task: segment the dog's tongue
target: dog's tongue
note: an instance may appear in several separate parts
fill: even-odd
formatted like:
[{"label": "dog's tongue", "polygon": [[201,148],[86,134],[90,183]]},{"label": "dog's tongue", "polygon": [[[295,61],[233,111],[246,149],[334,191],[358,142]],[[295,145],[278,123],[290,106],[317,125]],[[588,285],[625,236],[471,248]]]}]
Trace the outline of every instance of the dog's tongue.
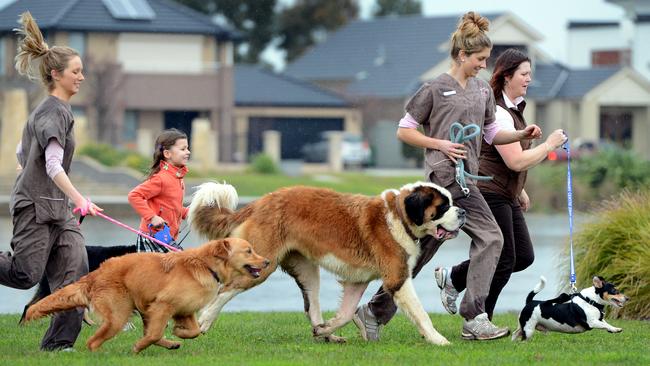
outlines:
[{"label": "dog's tongue", "polygon": [[437,239],[441,239],[445,237],[446,236],[448,232],[443,228],[439,226],[437,229],[436,233],[436,237]]},{"label": "dog's tongue", "polygon": [[439,239],[443,239],[446,240],[455,238],[458,234],[458,230],[452,232],[447,230],[440,226],[437,228],[436,235],[436,239],[441,240]]}]

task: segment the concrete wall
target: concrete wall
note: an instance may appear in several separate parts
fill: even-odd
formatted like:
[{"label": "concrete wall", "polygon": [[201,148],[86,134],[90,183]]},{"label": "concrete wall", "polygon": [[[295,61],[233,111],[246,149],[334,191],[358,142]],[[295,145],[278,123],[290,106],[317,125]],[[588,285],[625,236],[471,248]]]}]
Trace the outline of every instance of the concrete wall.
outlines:
[{"label": "concrete wall", "polygon": [[204,55],[204,43],[202,35],[160,34],[136,33],[122,33],[118,35],[117,50],[117,61],[123,65],[125,72],[142,73],[164,73],[199,74],[204,72],[206,68],[203,63]]}]

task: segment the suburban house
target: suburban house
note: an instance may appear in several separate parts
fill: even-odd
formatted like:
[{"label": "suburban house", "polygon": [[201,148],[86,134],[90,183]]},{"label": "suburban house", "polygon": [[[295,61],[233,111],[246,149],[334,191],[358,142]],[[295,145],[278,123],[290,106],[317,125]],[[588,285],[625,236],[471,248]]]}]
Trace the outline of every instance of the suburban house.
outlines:
[{"label": "suburban house", "polygon": [[153,138],[164,128],[177,127],[192,136],[192,121],[198,118],[209,121],[209,127],[219,138],[219,155],[222,160],[232,160],[234,94],[233,89],[233,44],[239,37],[237,33],[218,26],[207,16],[168,0],[17,0],[0,10],[0,69],[1,91],[18,88],[31,89],[30,110],[43,96],[42,87],[19,76],[13,67],[17,38],[12,30],[18,26],[17,19],[22,12],[29,10],[38,23],[49,45],[67,45],[79,51],[84,60],[86,80],[79,95],[71,100],[76,121],[87,120],[88,135],[93,139],[123,147],[139,149],[149,157],[153,145]]},{"label": "suburban house", "polygon": [[[579,102],[579,107],[573,109],[582,111],[582,127],[581,135],[590,140],[606,140],[629,146],[646,158],[650,158],[650,148],[646,142],[650,136],[650,56],[650,48],[647,41],[650,36],[650,2],[634,0],[607,0],[607,2],[620,6],[625,10],[625,17],[617,21],[571,21],[568,25],[568,66],[573,69],[602,70],[599,83],[594,84],[592,78],[592,88],[584,89],[582,95],[576,95],[572,98],[560,92],[560,96]],[[574,114],[571,108],[562,113],[556,107],[549,120],[556,120],[558,113]],[[579,114],[571,118],[580,118]],[[568,79],[566,84],[573,84]]]},{"label": "suburban house", "polygon": [[[146,156],[150,156],[154,137],[164,128],[176,127],[186,132],[192,141],[193,163],[202,155],[198,166],[209,168],[228,163],[245,163],[256,153],[265,152],[264,133],[276,130],[278,159],[301,159],[301,147],[318,139],[323,131],[335,130],[361,135],[361,114],[343,97],[313,84],[284,75],[279,75],[253,66],[233,65],[233,45],[238,39],[238,34],[215,25],[208,17],[168,0],[67,0],[56,2],[48,0],[18,0],[0,11],[0,91],[21,88],[30,91],[30,109],[43,98],[43,88],[17,75],[13,65],[17,39],[13,31],[20,13],[29,10],[37,21],[49,44],[68,45],[79,51],[84,59],[86,80],[79,95],[71,100],[78,133],[82,124],[87,124],[87,139],[139,151]],[[12,147],[8,147],[2,154],[10,171],[14,160]],[[11,132],[19,139],[20,129]]]},{"label": "suburban house", "polygon": [[[363,114],[363,132],[370,140],[376,151],[375,162],[380,166],[404,166],[409,163],[402,157],[401,145],[395,138],[396,123],[403,115],[405,102],[423,83],[446,71],[451,63],[448,54],[450,33],[455,29],[459,16],[425,17],[417,15],[354,21],[331,34],[323,41],[287,67],[286,73],[294,77],[309,81],[342,94],[360,108]],[[534,82],[530,87],[525,114],[528,121],[537,123],[547,132],[556,128],[564,128],[572,138],[595,140],[606,138],[629,144],[646,158],[650,158],[650,150],[644,142],[650,137],[650,102],[648,81],[642,75],[630,68],[618,66],[610,67],[571,67],[558,64],[536,46],[543,36],[512,13],[505,12],[496,14],[485,14],[491,23],[489,35],[494,45],[488,68],[502,51],[510,47],[516,47],[527,52],[533,63]],[[620,106],[629,106],[632,110],[629,133],[621,137],[611,134],[619,130]],[[489,79],[489,70],[479,76]]]}]

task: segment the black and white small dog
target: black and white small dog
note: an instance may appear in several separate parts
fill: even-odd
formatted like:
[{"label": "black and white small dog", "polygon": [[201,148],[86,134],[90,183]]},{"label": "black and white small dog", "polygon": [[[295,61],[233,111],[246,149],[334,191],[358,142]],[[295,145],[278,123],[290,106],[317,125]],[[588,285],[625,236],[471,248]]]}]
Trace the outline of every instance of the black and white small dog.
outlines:
[{"label": "black and white small dog", "polygon": [[513,333],[512,341],[519,339],[526,340],[531,338],[535,329],[542,331],[553,331],[565,333],[581,333],[594,328],[605,329],[611,333],[617,333],[623,330],[607,323],[604,318],[604,305],[611,305],[622,308],[629,298],[619,292],[613,284],[607,282],[601,277],[597,276],[593,278],[593,286],[584,289],[578,293],[572,295],[562,294],[556,298],[544,301],[534,301],[533,297],[545,287],[546,279],[542,276],[539,283],[527,297],[525,306],[519,314],[519,328]]}]

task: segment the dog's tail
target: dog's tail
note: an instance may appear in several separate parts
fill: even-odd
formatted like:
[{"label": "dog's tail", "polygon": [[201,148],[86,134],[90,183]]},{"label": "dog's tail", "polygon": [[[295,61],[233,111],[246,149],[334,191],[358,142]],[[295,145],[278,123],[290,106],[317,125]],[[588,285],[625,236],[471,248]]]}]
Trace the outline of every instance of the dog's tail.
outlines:
[{"label": "dog's tail", "polygon": [[188,221],[192,227],[202,235],[211,239],[218,239],[228,236],[237,223],[235,220],[233,213],[236,209],[238,202],[238,196],[235,188],[231,185],[224,183],[207,182],[199,185],[193,195],[188,214]]},{"label": "dog's tail", "polygon": [[538,293],[545,287],[546,281],[545,277],[544,276],[540,276],[540,281],[535,287],[528,295],[526,299],[526,304],[527,304],[533,301],[534,296]]},{"label": "dog's tail", "polygon": [[90,286],[92,282],[93,273],[83,277],[78,281],[62,288],[47,296],[28,308],[23,322],[27,322],[38,319],[56,312],[68,310],[78,307],[87,307],[90,303]]}]

